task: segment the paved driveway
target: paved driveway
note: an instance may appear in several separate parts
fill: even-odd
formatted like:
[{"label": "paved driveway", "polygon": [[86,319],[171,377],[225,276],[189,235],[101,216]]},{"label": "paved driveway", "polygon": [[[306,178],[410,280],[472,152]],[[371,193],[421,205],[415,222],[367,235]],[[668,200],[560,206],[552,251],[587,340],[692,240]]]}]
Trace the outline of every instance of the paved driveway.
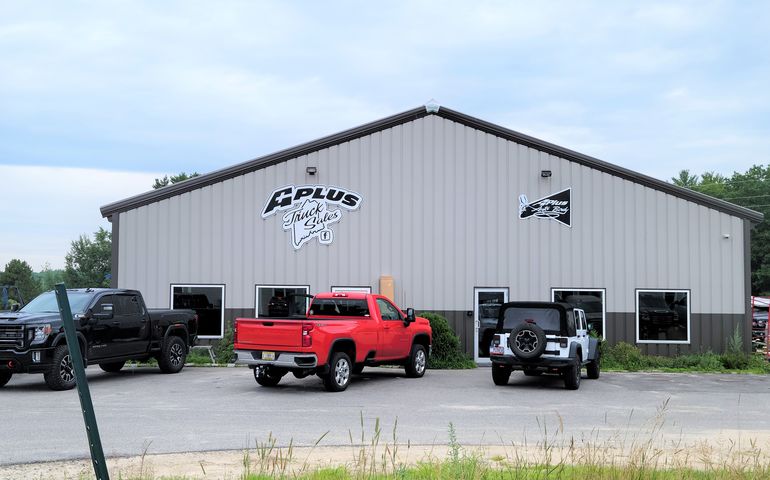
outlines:
[{"label": "paved driveway", "polygon": [[[354,379],[346,392],[332,394],[325,392],[316,376],[300,380],[287,375],[276,389],[260,388],[246,368],[187,368],[177,375],[165,375],[153,368],[129,368],[118,374],[107,374],[94,367],[87,369],[105,452],[111,455],[253,448],[256,441],[266,441],[270,432],[282,444],[311,445],[328,432],[321,445],[348,445],[361,439],[361,415],[367,443],[372,438],[375,419],[381,420],[383,441],[392,441],[395,420],[398,441],[416,444],[447,444],[450,422],[461,444],[534,443],[548,438],[621,442],[651,436],[658,440],[743,439],[755,438],[766,444],[770,439],[770,376],[740,375],[640,374],[605,373],[600,380],[584,380],[579,391],[565,391],[560,378],[529,378],[515,371],[507,387],[494,387],[488,367],[465,371],[428,371],[423,379],[406,379],[400,369],[372,368]],[[0,391],[3,419],[0,440],[0,464],[88,457],[88,449],[76,391],[52,392],[45,387],[41,375],[17,375]]]}]

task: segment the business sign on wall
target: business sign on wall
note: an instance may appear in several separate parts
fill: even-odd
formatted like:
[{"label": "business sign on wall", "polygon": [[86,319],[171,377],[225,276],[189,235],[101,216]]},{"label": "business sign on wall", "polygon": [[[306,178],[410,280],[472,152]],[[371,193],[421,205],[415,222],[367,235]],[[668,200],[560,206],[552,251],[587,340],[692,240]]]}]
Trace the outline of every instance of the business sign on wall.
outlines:
[{"label": "business sign on wall", "polygon": [[317,185],[304,185],[300,186],[288,185],[274,190],[268,199],[262,212],[262,218],[265,219],[279,212],[287,211],[283,215],[283,229],[292,232],[291,244],[295,249],[299,249],[305,244],[314,238],[318,238],[319,244],[328,245],[333,242],[334,236],[331,225],[341,220],[343,208],[352,211],[358,209],[362,200],[362,196],[355,192],[335,186]]},{"label": "business sign on wall", "polygon": [[571,228],[571,220],[570,216],[571,210],[571,187],[529,203],[526,194],[519,195],[519,219],[534,218],[549,219],[554,220]]}]

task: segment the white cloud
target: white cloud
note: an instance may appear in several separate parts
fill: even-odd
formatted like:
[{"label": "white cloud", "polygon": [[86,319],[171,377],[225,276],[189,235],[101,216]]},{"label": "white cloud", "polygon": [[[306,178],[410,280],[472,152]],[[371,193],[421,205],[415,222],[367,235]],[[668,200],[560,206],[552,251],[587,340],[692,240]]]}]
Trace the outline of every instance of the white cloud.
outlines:
[{"label": "white cloud", "polygon": [[109,230],[111,224],[102,218],[99,209],[103,205],[150,190],[154,179],[160,174],[101,170],[95,169],[0,165],[0,177],[2,184],[0,191],[0,216],[3,220],[3,233],[0,237],[0,269],[12,258],[24,259],[36,270],[40,270],[46,262],[54,268],[63,268],[65,255],[70,248],[71,242],[83,234],[90,236],[101,226]]}]

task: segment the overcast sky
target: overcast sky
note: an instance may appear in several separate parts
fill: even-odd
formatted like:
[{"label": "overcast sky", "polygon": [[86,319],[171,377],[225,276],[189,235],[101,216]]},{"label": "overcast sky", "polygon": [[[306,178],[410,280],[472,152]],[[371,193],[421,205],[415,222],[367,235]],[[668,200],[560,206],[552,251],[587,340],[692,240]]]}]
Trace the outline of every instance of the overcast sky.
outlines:
[{"label": "overcast sky", "polygon": [[150,189],[154,177],[181,171],[206,173],[418,106],[433,98],[451,108],[667,181],[681,169],[730,173],[770,162],[770,2],[590,2],[456,2],[443,0],[434,2],[326,2],[188,1],[0,2],[0,253],[0,268],[12,258],[26,259],[37,271],[46,263],[61,268],[72,239],[110,225],[99,216],[100,206]]}]

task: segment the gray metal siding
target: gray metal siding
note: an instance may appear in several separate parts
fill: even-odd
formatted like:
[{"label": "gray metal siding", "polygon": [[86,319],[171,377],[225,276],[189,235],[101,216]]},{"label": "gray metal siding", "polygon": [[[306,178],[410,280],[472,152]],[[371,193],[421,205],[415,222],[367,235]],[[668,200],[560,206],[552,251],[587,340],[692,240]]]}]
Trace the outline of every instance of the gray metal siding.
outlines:
[{"label": "gray metal siding", "polygon": [[[378,285],[379,275],[394,275],[397,303],[425,310],[472,311],[474,285],[510,286],[510,299],[541,300],[550,298],[550,287],[607,288],[607,312],[634,312],[636,288],[691,289],[692,314],[744,314],[744,220],[433,115],[338,145],[121,213],[119,235],[119,286],[142,289],[150,306],[168,306],[170,283],[225,283],[228,308],[253,309],[255,284],[309,284],[313,293],[336,285]],[[314,240],[295,252],[277,214],[263,221],[259,214],[269,194],[279,185],[312,183],[337,185],[363,194],[360,210],[343,212],[343,219],[332,227],[336,238],[331,246],[321,246]],[[518,195],[524,192],[531,201],[571,186],[572,190],[572,229],[548,220],[518,220]],[[318,167],[318,175],[309,177],[304,169],[310,165]],[[551,179],[540,178],[541,169],[553,170]]]}]

